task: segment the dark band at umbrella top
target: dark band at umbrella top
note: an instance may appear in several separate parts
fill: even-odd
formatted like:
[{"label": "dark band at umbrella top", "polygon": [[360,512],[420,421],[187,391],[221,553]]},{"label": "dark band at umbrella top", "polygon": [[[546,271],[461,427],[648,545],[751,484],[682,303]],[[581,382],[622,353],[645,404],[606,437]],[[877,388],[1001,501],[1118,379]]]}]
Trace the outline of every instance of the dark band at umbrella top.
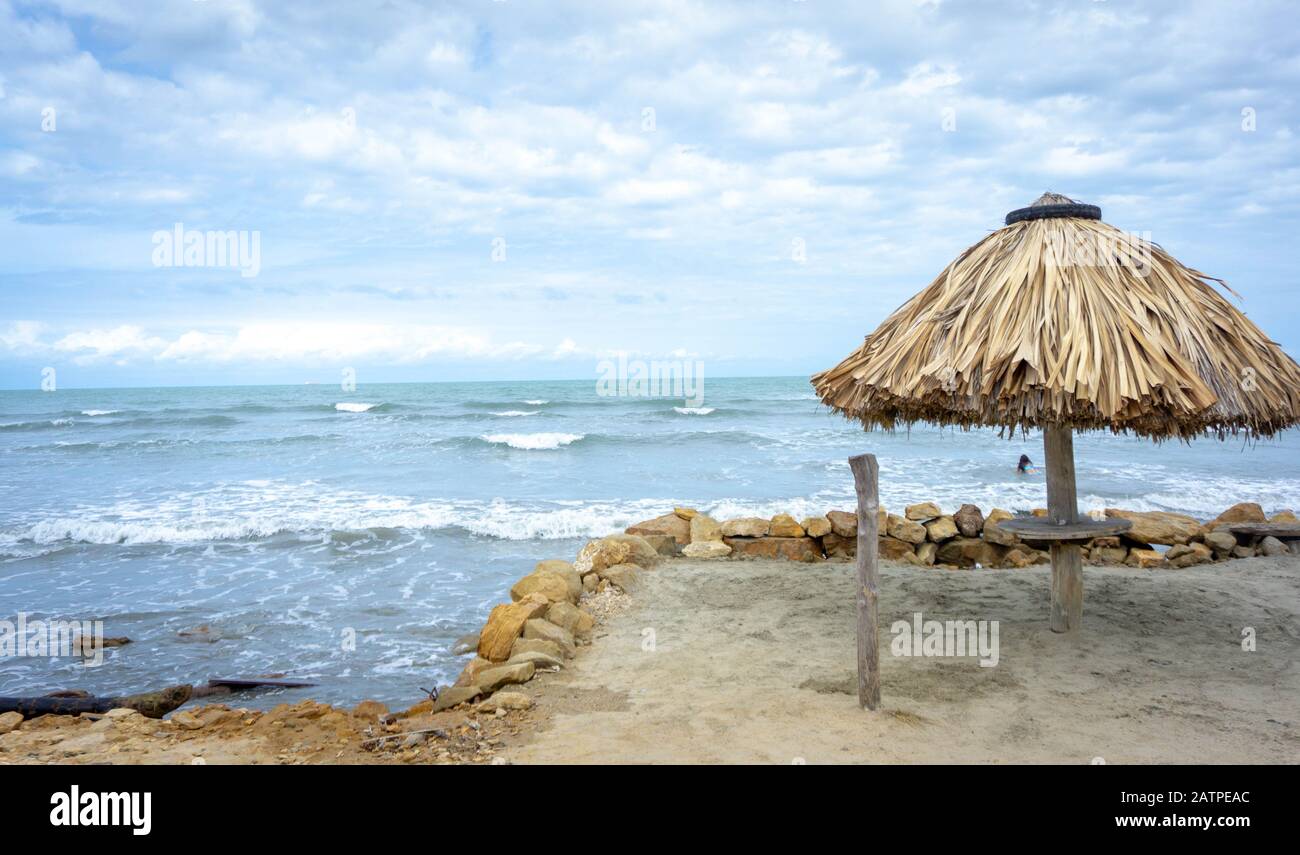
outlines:
[{"label": "dark band at umbrella top", "polygon": [[1101,220],[1101,210],[1099,206],[1077,202],[1060,194],[1048,192],[1044,194],[1030,206],[1010,211],[1005,218],[1005,226],[1021,221],[1057,218],[1077,218]]}]

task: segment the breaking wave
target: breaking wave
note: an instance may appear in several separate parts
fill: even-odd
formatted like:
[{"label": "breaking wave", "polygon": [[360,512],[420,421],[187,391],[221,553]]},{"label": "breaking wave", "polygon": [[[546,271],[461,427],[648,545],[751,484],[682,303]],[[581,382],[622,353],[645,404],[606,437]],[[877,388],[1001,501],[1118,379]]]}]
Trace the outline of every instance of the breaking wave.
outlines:
[{"label": "breaking wave", "polygon": [[526,450],[548,450],[557,449],[585,439],[584,434],[562,433],[553,433],[515,434],[492,434],[481,436],[482,440],[491,444],[503,444],[515,449]]}]

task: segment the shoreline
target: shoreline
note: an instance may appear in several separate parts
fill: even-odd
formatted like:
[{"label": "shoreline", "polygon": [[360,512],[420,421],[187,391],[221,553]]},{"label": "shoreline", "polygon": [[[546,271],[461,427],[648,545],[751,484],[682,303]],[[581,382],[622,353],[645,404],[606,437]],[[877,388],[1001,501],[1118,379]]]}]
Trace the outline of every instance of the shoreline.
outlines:
[{"label": "shoreline", "polygon": [[[723,679],[737,664],[710,654],[692,663],[689,674],[651,672],[645,686],[630,675],[646,628],[635,621],[681,626],[699,624],[701,635],[726,634],[725,625],[708,629],[714,596],[730,597],[730,608],[750,608],[754,599],[777,611],[823,594],[795,589],[788,603],[754,591],[814,584],[838,586],[852,574],[853,519],[844,511],[798,522],[785,515],[718,522],[690,509],[681,509],[627,528],[630,533],[589,541],[575,561],[545,560],[511,588],[511,602],[495,608],[480,633],[459,640],[462,651],[475,653],[454,686],[442,688],[440,697],[397,712],[367,700],[350,710],[306,700],[262,712],[217,704],[185,708],[159,721],[121,710],[101,716],[45,716],[21,723],[0,717],[0,762],[263,763],[479,763],[549,758],[573,737],[572,722],[597,713],[633,715],[643,695],[674,691],[655,688],[678,677],[706,677],[702,692],[720,680],[739,698],[748,694],[743,673]],[[895,517],[882,509],[882,565],[889,581],[881,606],[891,616],[899,604],[884,599],[893,585],[949,610],[965,595],[976,605],[966,617],[985,616],[990,600],[1047,599],[1045,569],[1036,561],[1002,563],[1007,556],[1040,552],[1030,545],[997,542],[999,513],[991,512],[978,538],[965,537],[973,521],[924,502]],[[1148,538],[1178,539],[1149,564],[1096,566],[1119,546],[1099,545],[1088,572],[1102,574],[1103,586],[1085,602],[1085,637],[1089,632],[1089,615],[1115,586],[1176,591],[1183,582],[1155,581],[1164,578],[1218,586],[1229,600],[1236,586],[1292,585],[1269,614],[1295,601],[1295,574],[1300,558],[1289,552],[1262,557],[1236,555],[1224,544],[1207,546],[1228,522],[1264,516],[1260,510],[1239,505],[1209,523],[1172,519],[1173,515],[1137,515],[1134,531]],[[798,652],[770,645],[782,632],[779,621],[753,635],[740,658],[797,669]],[[852,647],[851,583],[842,599],[826,599],[819,613],[850,609],[843,629],[811,631],[844,653]],[[890,687],[890,679],[908,675],[895,664],[885,669],[889,715],[911,722],[943,719],[947,710],[890,708],[889,691],[908,699],[906,684]],[[845,683],[837,671],[808,675],[797,687],[804,702],[842,693]],[[1041,623],[1041,603],[1004,616],[1018,632]],[[980,550],[998,547],[1000,570],[951,544],[976,539]],[[658,762],[696,762],[687,748],[646,755]],[[756,719],[754,701],[737,707],[723,700],[739,722]],[[567,761],[598,760],[593,749],[577,746]],[[740,750],[720,762],[765,762]],[[1149,607],[1168,622],[1169,606],[1154,600]],[[961,563],[925,563],[922,551]],[[975,753],[958,755],[973,763],[993,759]],[[1267,567],[1266,580],[1254,579],[1249,571]],[[922,745],[916,756],[893,759],[925,762]],[[999,682],[976,671],[976,684]],[[1138,618],[1142,638],[1149,637],[1148,622]],[[921,544],[894,535],[917,535]],[[902,553],[890,541],[910,544]],[[1298,710],[1287,727],[1300,725]],[[710,589],[722,580],[728,591]],[[1125,544],[1126,556],[1140,548]]]}]

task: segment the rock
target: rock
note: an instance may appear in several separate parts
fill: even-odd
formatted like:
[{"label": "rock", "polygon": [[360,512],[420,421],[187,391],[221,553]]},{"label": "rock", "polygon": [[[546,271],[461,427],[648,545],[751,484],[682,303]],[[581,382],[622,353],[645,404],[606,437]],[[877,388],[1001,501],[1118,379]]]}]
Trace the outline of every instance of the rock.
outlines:
[{"label": "rock", "polygon": [[1211,531],[1205,534],[1204,538],[1206,545],[1212,549],[1216,555],[1223,556],[1229,555],[1238,544],[1236,538],[1231,532],[1225,531]]},{"label": "rock", "polygon": [[526,604],[520,603],[504,604],[494,607],[480,633],[480,641],[478,647],[478,655],[484,659],[494,662],[507,660],[512,643],[523,631],[525,623],[532,618],[533,606],[531,602]]},{"label": "rock", "polygon": [[103,718],[113,721],[134,721],[138,718],[143,718],[140,712],[134,709],[123,707],[118,708],[114,708],[103,714]]},{"label": "rock", "polygon": [[831,532],[831,526],[829,520],[824,517],[807,517],[800,524],[809,537],[819,538]]},{"label": "rock", "polygon": [[688,521],[692,520],[698,513],[695,509],[682,507],[675,507],[673,513],[682,519]]},{"label": "rock", "polygon": [[551,601],[539,594],[530,594],[521,600],[516,604],[525,609],[529,619],[536,617],[542,617],[550,606]]},{"label": "rock", "polygon": [[564,668],[563,655],[554,656],[538,651],[528,651],[514,655],[504,664],[513,665],[528,662],[532,664],[536,670],[553,669],[560,669]]},{"label": "rock", "polygon": [[558,659],[566,658],[566,652],[559,644],[553,641],[538,638],[530,639],[521,638],[516,640],[511,649],[510,659],[512,659],[523,654],[534,652],[539,652]]},{"label": "rock", "polygon": [[437,700],[433,702],[431,712],[436,713],[473,700],[483,694],[483,689],[477,685],[453,686],[440,689]]},{"label": "rock", "polygon": [[891,537],[886,536],[878,538],[878,551],[879,557],[888,560],[901,560],[906,556],[915,554],[911,543]]},{"label": "rock", "polygon": [[1127,558],[1128,554],[1128,548],[1123,546],[1099,546],[1091,548],[1090,558],[1094,563],[1103,564],[1123,564]]},{"label": "rock", "polygon": [[547,620],[567,630],[576,637],[585,637],[589,635],[594,627],[594,619],[590,614],[567,602],[551,604],[546,614]]},{"label": "rock", "polygon": [[690,542],[690,520],[674,513],[670,513],[638,523],[624,530],[626,534],[643,536],[652,535],[672,537],[680,546]]},{"label": "rock", "polygon": [[804,537],[806,532],[790,515],[782,513],[774,516],[771,520],[768,535],[775,537],[784,537],[795,538]]},{"label": "rock", "polygon": [[705,514],[698,514],[690,520],[690,543],[718,542],[722,539],[721,525],[711,517]]},{"label": "rock", "polygon": [[486,669],[479,673],[477,685],[485,692],[493,692],[505,685],[518,684],[532,679],[535,673],[535,666],[530,662],[521,662],[516,664],[505,664]]},{"label": "rock", "polygon": [[909,520],[923,522],[941,515],[941,510],[934,502],[924,502],[907,506],[906,505],[904,517]]},{"label": "rock", "polygon": [[816,540],[806,537],[769,537],[755,538],[724,538],[725,544],[729,546],[736,557],[747,558],[763,558],[802,562],[814,562],[822,559],[821,549]]},{"label": "rock", "polygon": [[480,634],[476,632],[462,636],[454,641],[451,647],[451,654],[459,656],[475,652],[478,647],[480,639]]},{"label": "rock", "polygon": [[1101,548],[1116,548],[1122,545],[1119,536],[1103,536],[1094,538],[1087,543],[1088,549]]},{"label": "rock", "polygon": [[500,691],[475,706],[476,711],[484,713],[494,714],[499,710],[529,710],[533,705],[532,699],[522,692],[512,691]]},{"label": "rock", "polygon": [[762,537],[768,535],[770,523],[767,519],[754,517],[729,520],[722,524],[721,530],[723,537]]},{"label": "rock", "polygon": [[76,633],[71,640],[71,651],[73,655],[79,655],[87,657],[94,657],[97,651],[124,646],[132,642],[129,637],[112,637],[96,638],[92,635],[84,636]]},{"label": "rock", "polygon": [[1206,528],[1211,531],[1221,524],[1252,523],[1259,523],[1266,522],[1267,518],[1259,504],[1250,502],[1243,502],[1234,505],[1207,524]]},{"label": "rock", "polygon": [[396,714],[395,717],[403,719],[427,715],[433,713],[434,701],[426,699],[415,704],[403,711]]},{"label": "rock", "polygon": [[1048,516],[1048,510],[1044,508],[1036,508],[1031,511],[1031,516],[1038,518],[1044,518]]},{"label": "rock", "polygon": [[958,535],[958,530],[953,517],[940,516],[924,524],[928,540],[935,543],[941,543]]},{"label": "rock", "polygon": [[938,545],[933,542],[927,542],[921,544],[916,547],[916,557],[918,565],[931,566],[937,561]]},{"label": "rock", "polygon": [[[937,554],[937,562],[951,564],[961,567],[971,567],[978,564],[984,567],[993,567],[1000,563],[1008,551],[1006,548],[979,538],[968,538],[959,536],[942,544]],[[1021,552],[1028,555],[1022,547]]]},{"label": "rock", "polygon": [[687,557],[698,559],[712,559],[725,557],[731,554],[732,550],[724,541],[711,541],[692,542],[682,549],[682,554]]},{"label": "rock", "polygon": [[1121,545],[1131,549],[1148,549],[1152,548],[1150,544],[1137,538],[1130,536],[1127,532],[1120,535]]},{"label": "rock", "polygon": [[581,578],[575,569],[573,563],[557,559],[550,559],[537,562],[534,568],[534,573],[545,572],[553,573],[564,578],[569,585],[571,591],[575,597],[581,593]]},{"label": "rock", "polygon": [[830,523],[834,534],[840,537],[848,539],[855,538],[857,530],[857,517],[855,512],[843,511],[831,511],[826,514],[827,519]]},{"label": "rock", "polygon": [[887,516],[887,525],[886,529],[888,536],[913,544],[923,543],[927,538],[926,528],[919,523],[893,514]]},{"label": "rock", "polygon": [[478,674],[490,667],[494,667],[499,663],[495,663],[480,656],[470,661],[464,668],[456,680],[454,685],[458,687],[466,687],[476,685]]},{"label": "rock", "polygon": [[[1292,510],[1284,510],[1268,518],[1268,522],[1277,524],[1292,523],[1300,523],[1300,520]],[[107,638],[105,641],[107,647]]]},{"label": "rock", "polygon": [[178,631],[177,636],[179,640],[188,642],[209,643],[215,643],[224,636],[220,630],[212,627],[208,624],[202,624],[194,627]]},{"label": "rock", "polygon": [[582,577],[584,592],[587,593],[593,593],[595,592],[600,581],[600,576],[596,573],[590,573]]},{"label": "rock", "polygon": [[1166,561],[1173,566],[1181,568],[1205,563],[1213,559],[1212,549],[1204,544],[1198,542],[1188,544],[1176,545],[1169,549],[1165,556]]},{"label": "rock", "polygon": [[1020,544],[1020,538],[1012,533],[1005,531],[998,526],[999,522],[1015,518],[1013,514],[1005,510],[994,508],[985,519],[982,531],[982,536],[984,540],[992,544],[1010,547]]},{"label": "rock", "polygon": [[13,711],[0,714],[0,735],[8,733],[16,729],[20,726],[24,719],[21,713]]},{"label": "rock", "polygon": [[537,594],[544,597],[550,602],[576,602],[581,592],[581,580],[574,574],[577,584],[577,593],[573,592],[566,578],[556,573],[546,572],[535,572],[520,579],[510,590],[511,599],[518,601],[531,594]]},{"label": "rock", "polygon": [[[200,730],[207,725],[208,721],[193,710],[179,710],[171,715],[167,721],[172,725],[190,731]],[[377,717],[370,716],[359,716],[376,722]],[[364,701],[358,706],[358,710],[365,704],[374,702]],[[355,709],[353,715],[357,714]]]},{"label": "rock", "polygon": [[1186,544],[1200,533],[1202,524],[1193,517],[1167,512],[1138,512],[1112,508],[1106,508],[1106,518],[1117,518],[1130,520],[1133,524],[1131,529],[1124,533],[1127,538],[1149,544],[1174,545]]},{"label": "rock", "polygon": [[1267,536],[1263,538],[1258,547],[1259,553],[1266,556],[1275,556],[1289,553],[1289,550],[1285,543],[1273,536]]},{"label": "rock", "polygon": [[850,537],[844,537],[832,532],[823,536],[822,544],[827,556],[833,559],[839,559],[854,558],[856,554],[856,536]]},{"label": "rock", "polygon": [[676,539],[671,536],[665,535],[660,535],[650,534],[648,535],[639,535],[645,539],[660,555],[670,557],[678,554],[682,547]]},{"label": "rock", "polygon": [[1028,552],[1022,550],[1022,548],[1017,547],[1010,549],[1004,554],[1000,563],[1001,567],[1022,568],[1030,566],[1034,563],[1033,558]]},{"label": "rock", "polygon": [[524,639],[541,639],[555,643],[564,651],[566,658],[571,658],[576,652],[576,644],[572,634],[567,630],[548,621],[541,619],[534,619],[527,622],[524,631]]},{"label": "rock", "polygon": [[1128,557],[1125,561],[1126,565],[1146,569],[1165,565],[1165,556],[1156,550],[1136,548],[1130,550]]},{"label": "rock", "polygon": [[357,704],[352,711],[352,716],[372,721],[388,715],[389,711],[388,707],[384,704],[374,700],[364,700]]},{"label": "rock", "polygon": [[954,521],[960,534],[966,537],[977,537],[981,535],[984,523],[984,517],[979,507],[972,504],[963,504],[953,516]]},{"label": "rock", "polygon": [[591,572],[598,572],[606,568],[621,564],[635,564],[644,568],[649,568],[657,565],[661,559],[659,553],[644,539],[636,535],[609,535],[599,540],[590,541],[583,547],[574,563],[574,570],[584,576]]},{"label": "rock", "polygon": [[[602,582],[614,585],[619,590],[625,593],[629,593],[635,590],[640,584],[640,578],[643,571],[640,566],[633,564],[620,564],[603,569],[599,573]],[[696,545],[688,544],[688,547]]]}]

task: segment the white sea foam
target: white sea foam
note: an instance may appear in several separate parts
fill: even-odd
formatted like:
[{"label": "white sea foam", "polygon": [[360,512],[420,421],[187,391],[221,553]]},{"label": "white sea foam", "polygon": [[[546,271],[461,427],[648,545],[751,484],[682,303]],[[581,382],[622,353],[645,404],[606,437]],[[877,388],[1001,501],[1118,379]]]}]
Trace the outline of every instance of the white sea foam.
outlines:
[{"label": "white sea foam", "polygon": [[[701,508],[719,519],[789,513],[799,519],[835,509],[852,510],[855,501],[850,483],[789,498],[695,500],[690,497],[646,498],[623,501],[578,501],[522,502],[505,500],[419,501],[410,498],[328,488],[316,482],[269,482],[260,480],[228,485],[194,494],[182,494],[82,508],[75,514],[32,519],[0,532],[0,556],[23,556],[36,546],[73,542],[112,545],[159,544],[188,545],[213,541],[256,540],[294,532],[322,549],[353,548],[363,543],[367,549],[397,554],[424,532],[457,530],[504,540],[541,540],[605,536],[680,504]],[[881,503],[895,513],[915,501],[934,500],[949,514],[967,501],[988,509],[1026,510],[1043,505],[1042,484],[967,485],[962,488],[910,484],[881,479]],[[1087,494],[1080,497],[1080,510],[1120,506],[1136,510],[1162,509],[1162,502],[1135,497]],[[1240,496],[1246,500],[1265,499],[1265,508],[1300,505],[1294,492],[1287,492],[1283,503],[1271,504],[1260,494]],[[1215,496],[1206,514],[1220,511],[1239,496]]]},{"label": "white sea foam", "polygon": [[380,405],[376,403],[363,403],[342,402],[334,404],[337,411],[353,413],[362,413]]},{"label": "white sea foam", "polygon": [[[260,539],[293,532],[329,548],[363,542],[387,552],[405,549],[413,532],[458,529],[482,536],[514,540],[596,537],[614,533],[636,522],[661,513],[673,503],[667,499],[647,499],[624,502],[579,502],[517,503],[499,499],[490,501],[428,502],[355,491],[326,490],[314,482],[276,483],[260,488],[247,483],[191,495],[177,495],[154,501],[129,501],[84,509],[76,516],[60,516],[37,520],[0,533],[0,547],[71,542],[113,545],[168,543],[180,545],[229,540]],[[0,554],[17,554],[12,548],[2,548]]]},{"label": "white sea foam", "polygon": [[481,437],[484,441],[494,444],[504,444],[512,448],[524,450],[547,450],[556,449],[584,439],[584,434],[579,434],[551,432],[551,433],[517,434],[492,434]]},{"label": "white sea foam", "polygon": [[501,417],[523,417],[537,415],[541,411],[530,411],[508,410],[509,411],[494,412],[490,415]]},{"label": "white sea foam", "polygon": [[548,404],[549,402],[548,400],[540,399],[524,400],[523,403],[532,406],[538,406]]},{"label": "white sea foam", "polygon": [[67,426],[73,424],[73,419],[69,418],[59,418],[50,420],[50,424],[56,426]]},{"label": "white sea foam", "polygon": [[715,408],[709,407],[673,407],[674,411],[680,414],[687,415],[707,415],[715,412]]},{"label": "white sea foam", "polygon": [[94,417],[115,414],[119,412],[118,410],[104,410],[90,409],[81,411],[82,415]]}]

